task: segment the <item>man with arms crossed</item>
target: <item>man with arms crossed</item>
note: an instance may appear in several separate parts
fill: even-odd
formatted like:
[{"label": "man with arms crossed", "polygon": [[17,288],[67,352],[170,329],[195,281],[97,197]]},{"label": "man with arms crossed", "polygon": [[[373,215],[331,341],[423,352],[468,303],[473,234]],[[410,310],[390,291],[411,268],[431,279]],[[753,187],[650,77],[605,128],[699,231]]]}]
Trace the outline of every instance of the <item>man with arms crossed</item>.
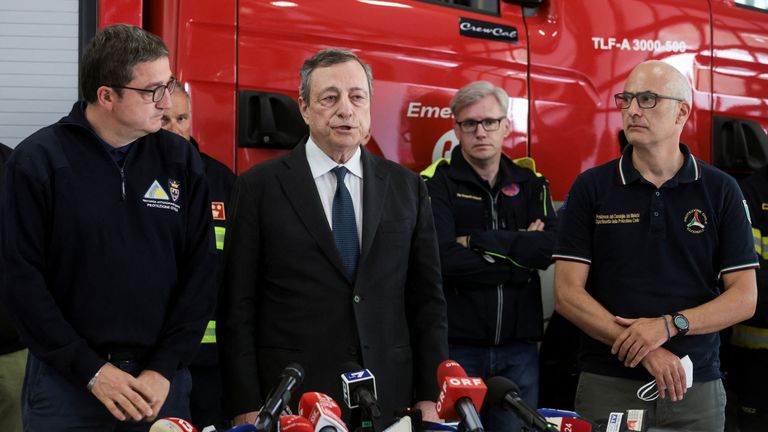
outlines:
[{"label": "man with arms crossed", "polygon": [[[756,298],[755,269],[758,265],[753,245],[748,211],[736,182],[722,172],[697,160],[678,139],[691,112],[692,90],[686,78],[676,69],[658,60],[638,64],[628,78],[623,91],[615,96],[617,107],[621,109],[625,133],[629,143],[621,158],[587,171],[576,179],[560,214],[562,222],[555,251],[555,308],[583,331],[580,358],[581,375],[575,403],[576,410],[585,417],[604,422],[610,412],[637,409],[648,409],[649,425],[679,430],[723,431],[725,398],[719,367],[719,330],[753,316]],[[636,394],[639,387],[655,378],[660,395],[656,401],[641,401]],[[686,376],[680,359],[689,355],[693,365],[693,386],[686,390]],[[724,292],[717,287],[722,277]]]},{"label": "man with arms crossed", "polygon": [[434,418],[437,391],[436,368],[447,356],[445,300],[442,293],[437,243],[426,187],[418,175],[390,161],[371,155],[363,146],[370,137],[372,85],[370,69],[352,52],[327,48],[305,61],[301,69],[300,109],[311,136],[285,156],[256,165],[238,178],[232,198],[232,212],[225,239],[223,292],[220,299],[217,329],[225,394],[237,423],[252,422],[284,366],[294,361],[305,368],[304,384],[297,390],[325,392],[343,405],[340,373],[345,362],[354,361],[371,370],[376,380],[382,416],[376,424],[377,431],[390,424],[395,411],[416,404],[428,418]]},{"label": "man with arms crossed", "polygon": [[[453,149],[450,161],[440,159],[423,172],[430,195],[438,235],[446,298],[448,306],[450,357],[460,363],[469,375],[486,379],[501,374],[516,383],[525,402],[533,408],[538,404],[538,341],[543,333],[541,286],[537,269],[545,269],[549,266],[556,235],[557,217],[551,202],[547,179],[535,172],[534,159],[526,158],[513,161],[502,153],[502,144],[510,132],[510,122],[507,116],[509,98],[504,90],[486,81],[476,81],[460,89],[450,103],[455,120],[454,130],[461,143]],[[491,431],[518,431],[522,426],[514,413],[485,406],[482,411],[484,428]]]}]

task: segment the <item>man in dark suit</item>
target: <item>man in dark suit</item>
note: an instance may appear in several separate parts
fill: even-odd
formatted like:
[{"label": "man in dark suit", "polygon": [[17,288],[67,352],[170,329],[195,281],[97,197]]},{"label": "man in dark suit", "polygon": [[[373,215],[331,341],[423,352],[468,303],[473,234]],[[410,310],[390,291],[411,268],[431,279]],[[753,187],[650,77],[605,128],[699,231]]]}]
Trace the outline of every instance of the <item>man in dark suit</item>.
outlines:
[{"label": "man in dark suit", "polygon": [[372,84],[370,69],[349,51],[330,49],[315,54],[302,65],[299,105],[311,136],[286,155],[251,168],[238,179],[232,199],[233,206],[225,241],[224,286],[220,301],[217,331],[227,404],[237,423],[252,422],[285,365],[295,361],[305,368],[305,381],[297,392],[321,391],[343,404],[340,375],[344,362],[356,361],[374,373],[383,417],[376,423],[377,429],[392,422],[394,411],[412,405],[423,410],[426,419],[435,419],[436,366],[447,357],[446,312],[441,286],[439,260],[433,221],[425,185],[416,174],[396,164],[372,155],[362,147],[370,136],[370,107]]}]

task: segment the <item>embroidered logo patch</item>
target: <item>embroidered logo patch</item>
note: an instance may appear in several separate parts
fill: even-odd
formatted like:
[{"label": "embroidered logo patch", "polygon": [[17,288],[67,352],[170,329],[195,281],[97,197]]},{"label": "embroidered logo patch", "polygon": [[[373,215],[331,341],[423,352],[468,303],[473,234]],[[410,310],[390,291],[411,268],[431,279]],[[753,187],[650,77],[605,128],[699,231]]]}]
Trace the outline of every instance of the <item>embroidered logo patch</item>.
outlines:
[{"label": "embroidered logo patch", "polygon": [[150,187],[146,192],[144,196],[147,199],[169,201],[169,196],[161,186],[157,180],[154,180]]},{"label": "embroidered logo patch", "polygon": [[222,202],[211,202],[213,219],[216,220],[226,220],[225,209],[224,203]]},{"label": "embroidered logo patch", "polygon": [[[180,206],[174,202],[179,198],[179,185],[176,181],[176,187],[170,187],[171,195],[169,195],[162,187],[158,181],[154,180],[145,193],[142,200],[146,205],[147,207],[171,210],[175,212],[179,212]],[[172,180],[168,182],[170,186],[173,182]]]},{"label": "embroidered logo patch", "polygon": [[702,210],[698,209],[693,209],[688,211],[684,217],[683,221],[686,225],[687,231],[694,234],[698,234],[703,233],[705,229],[708,222],[707,216]]},{"label": "embroidered logo patch", "polygon": [[173,201],[176,202],[178,199],[180,195],[180,182],[176,180],[169,179],[168,182],[169,188],[171,195]]},{"label": "embroidered logo patch", "polygon": [[502,193],[507,196],[512,197],[516,196],[520,191],[520,187],[517,183],[513,183],[502,187],[501,190]]}]

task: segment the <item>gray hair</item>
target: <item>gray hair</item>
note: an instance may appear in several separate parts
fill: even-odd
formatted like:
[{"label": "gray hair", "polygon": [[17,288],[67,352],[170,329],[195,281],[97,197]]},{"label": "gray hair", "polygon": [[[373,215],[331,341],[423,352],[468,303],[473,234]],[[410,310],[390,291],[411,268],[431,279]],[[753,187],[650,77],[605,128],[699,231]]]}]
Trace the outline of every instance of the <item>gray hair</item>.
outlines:
[{"label": "gray hair", "polygon": [[482,99],[491,95],[496,98],[505,116],[507,115],[509,104],[509,97],[504,89],[495,86],[491,83],[487,81],[482,80],[470,83],[459,90],[452,99],[450,103],[450,108],[455,118],[464,108],[476,103]]},{"label": "gray hair", "polygon": [[[122,86],[127,84],[134,79],[134,66],[140,63],[154,61],[169,55],[167,47],[159,37],[135,26],[123,24],[115,24],[107,27],[96,33],[81,58],[80,71],[80,88],[82,95],[87,102],[94,103],[97,98],[97,91],[100,86],[109,85]],[[117,95],[122,96],[122,89],[116,88]]]},{"label": "gray hair", "polygon": [[300,97],[308,104],[310,95],[310,78],[313,71],[320,67],[326,67],[351,61],[355,61],[363,67],[366,75],[370,97],[373,97],[372,74],[370,66],[361,61],[357,55],[350,51],[336,48],[328,48],[318,52],[304,62],[299,72],[301,80],[299,90]]}]

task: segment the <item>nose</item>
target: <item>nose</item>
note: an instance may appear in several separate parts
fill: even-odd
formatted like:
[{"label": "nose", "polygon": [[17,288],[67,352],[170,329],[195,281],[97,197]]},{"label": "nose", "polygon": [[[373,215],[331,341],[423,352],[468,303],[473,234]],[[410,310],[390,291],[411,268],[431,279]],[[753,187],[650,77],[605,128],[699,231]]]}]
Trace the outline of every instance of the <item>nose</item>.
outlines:
[{"label": "nose", "polygon": [[628,114],[633,115],[637,115],[642,113],[644,111],[639,107],[639,103],[636,97],[634,97],[630,102],[630,103],[629,107],[625,110]]},{"label": "nose", "polygon": [[337,113],[340,117],[344,118],[348,118],[352,116],[353,112],[352,103],[347,95],[346,97],[341,97],[338,107]]},{"label": "nose", "polygon": [[170,121],[166,128],[169,131],[181,136],[183,136],[181,129],[177,121]]},{"label": "nose", "polygon": [[163,92],[163,97],[156,104],[157,107],[163,109],[168,109],[172,107],[172,99],[170,94],[167,88],[165,88]]}]

